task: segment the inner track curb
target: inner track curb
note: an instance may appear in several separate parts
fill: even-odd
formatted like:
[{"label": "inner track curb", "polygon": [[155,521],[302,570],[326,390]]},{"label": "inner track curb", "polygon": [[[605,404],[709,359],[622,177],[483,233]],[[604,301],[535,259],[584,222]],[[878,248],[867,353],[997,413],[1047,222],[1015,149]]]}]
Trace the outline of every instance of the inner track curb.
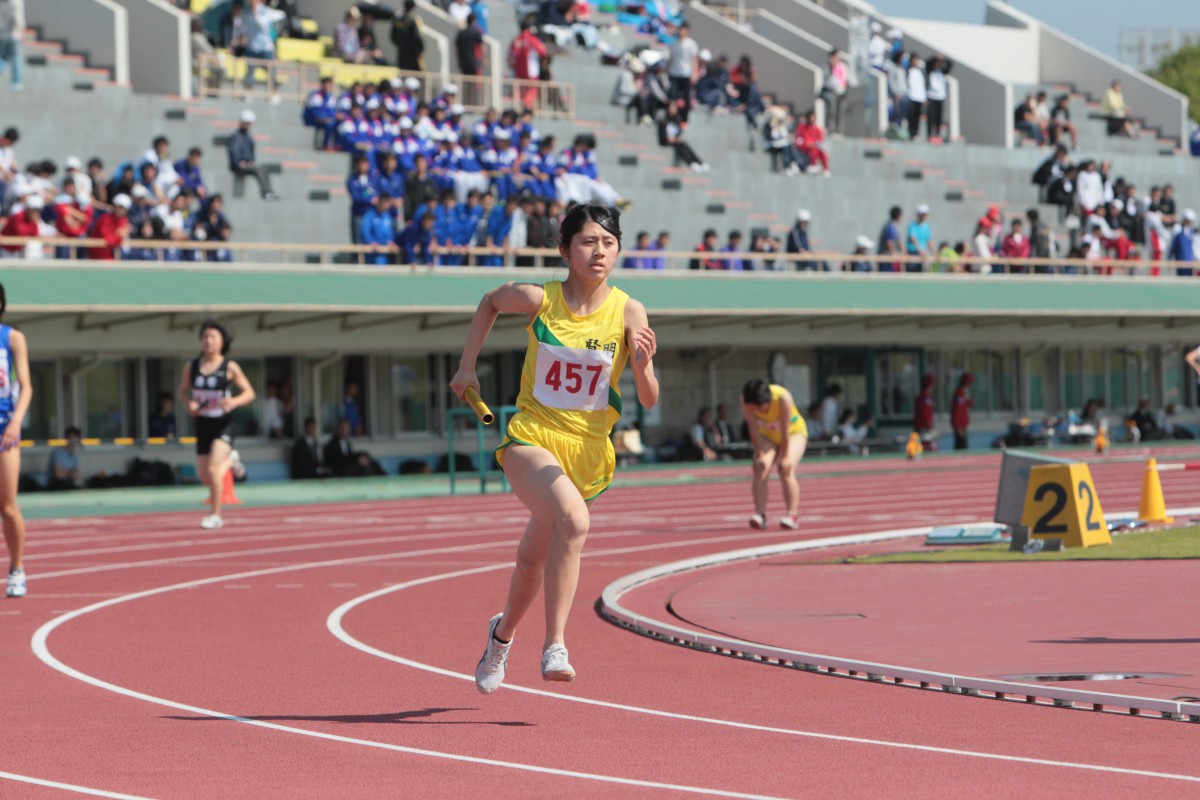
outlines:
[{"label": "inner track curb", "polygon": [[[1038,705],[1200,723],[1200,702],[1186,702],[1073,689],[967,676],[784,649],[691,629],[652,618],[625,608],[620,601],[627,592],[666,577],[741,562],[811,550],[908,538],[928,533],[927,527],[823,538],[723,552],[664,564],[629,574],[606,586],[596,606],[602,617],[616,625],[649,638],[710,653],[809,672],[885,684]],[[1182,509],[1175,513],[1185,514],[1199,509]]]}]

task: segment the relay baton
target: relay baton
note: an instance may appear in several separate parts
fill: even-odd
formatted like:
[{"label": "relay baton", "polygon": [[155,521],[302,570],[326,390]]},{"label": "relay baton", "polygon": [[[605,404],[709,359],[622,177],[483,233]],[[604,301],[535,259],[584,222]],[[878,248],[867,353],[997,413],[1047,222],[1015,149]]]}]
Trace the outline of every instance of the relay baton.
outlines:
[{"label": "relay baton", "polygon": [[478,417],[485,425],[491,425],[494,421],[495,417],[492,411],[481,398],[476,390],[472,387],[467,387],[464,393],[464,399],[469,405]]}]

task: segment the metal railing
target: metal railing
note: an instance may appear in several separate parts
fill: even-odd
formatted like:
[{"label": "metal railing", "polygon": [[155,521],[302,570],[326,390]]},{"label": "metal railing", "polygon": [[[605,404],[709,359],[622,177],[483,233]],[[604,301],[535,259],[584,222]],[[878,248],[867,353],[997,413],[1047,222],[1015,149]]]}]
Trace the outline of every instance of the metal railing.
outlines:
[{"label": "metal railing", "polygon": [[421,82],[418,99],[428,103],[442,92],[446,84],[453,83],[459,87],[458,100],[468,114],[480,114],[491,108],[497,109],[531,107],[541,118],[576,119],[576,85],[566,82],[503,78],[496,82],[486,75],[476,76],[452,73],[406,71],[387,66],[354,64],[328,59],[318,62],[290,62],[237,57],[225,50],[211,55],[196,56],[196,75],[197,93],[201,98],[258,99],[274,102],[304,102],[312,91],[318,88],[322,77],[331,76],[338,87],[345,87],[355,82],[377,83],[395,78],[415,77]]},{"label": "metal railing", "polygon": [[[960,257],[949,263],[925,256],[903,255],[848,254],[829,250],[798,254],[772,252],[622,251],[616,271],[658,272],[650,269],[624,270],[626,258],[662,260],[664,273],[693,272],[697,263],[700,272],[725,273],[730,262],[742,261],[744,271],[765,273],[790,272],[843,273],[869,275],[948,275],[1011,274],[1072,276],[1185,277],[1200,275],[1200,263],[1163,260],[1050,258]],[[221,242],[181,240],[130,240],[118,249],[118,261],[139,264],[154,261],[215,262],[209,254],[225,251],[231,256],[222,262],[244,264],[373,265],[374,258],[385,257],[389,262],[378,266],[419,266],[452,269],[456,266],[494,266],[482,261],[499,257],[503,266],[561,268],[564,260],[556,249],[525,247],[444,246],[431,249],[431,254],[439,263],[416,265],[399,263],[400,250],[395,246],[314,243]],[[109,247],[103,239],[0,237],[0,257],[52,259],[57,248],[68,249],[67,259],[90,260],[86,249]],[[44,255],[26,256],[3,248],[34,244]],[[120,258],[120,249],[156,253],[156,259]],[[745,269],[745,262],[752,262],[753,269]]]}]

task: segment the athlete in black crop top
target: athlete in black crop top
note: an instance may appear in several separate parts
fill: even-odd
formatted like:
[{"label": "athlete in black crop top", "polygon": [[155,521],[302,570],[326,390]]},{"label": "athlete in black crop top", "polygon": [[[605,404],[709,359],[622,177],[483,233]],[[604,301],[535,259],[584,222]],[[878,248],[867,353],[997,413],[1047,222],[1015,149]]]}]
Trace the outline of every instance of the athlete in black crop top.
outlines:
[{"label": "athlete in black crop top", "polygon": [[[177,394],[194,420],[198,473],[210,492],[211,513],[202,519],[201,527],[207,529],[222,528],[221,503],[225,473],[229,467],[233,443],[232,430],[232,413],[235,409],[252,403],[256,396],[253,388],[236,362],[226,358],[232,339],[228,330],[218,322],[207,319],[200,328],[201,355],[186,364]],[[238,392],[235,396],[232,391],[235,386]]]}]

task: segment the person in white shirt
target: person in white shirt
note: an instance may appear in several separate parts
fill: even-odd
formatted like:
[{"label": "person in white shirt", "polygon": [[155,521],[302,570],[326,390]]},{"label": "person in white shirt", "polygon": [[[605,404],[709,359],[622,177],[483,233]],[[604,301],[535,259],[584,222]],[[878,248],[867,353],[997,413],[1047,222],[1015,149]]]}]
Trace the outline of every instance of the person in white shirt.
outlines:
[{"label": "person in white shirt", "polygon": [[1085,215],[1089,214],[1105,202],[1105,182],[1094,161],[1089,160],[1084,163],[1076,178],[1076,201],[1081,212]]},{"label": "person in white shirt", "polygon": [[76,194],[83,194],[90,198],[93,196],[93,183],[90,177],[82,171],[82,163],[80,159],[74,156],[70,156],[64,162],[64,172],[63,183],[69,178],[74,179]]},{"label": "person in white shirt", "polygon": [[837,383],[831,383],[827,387],[821,403],[820,421],[822,430],[830,434],[837,432],[839,425],[839,415],[840,399],[842,395],[842,387]]},{"label": "person in white shirt", "polygon": [[976,232],[972,241],[971,256],[982,260],[971,264],[970,269],[971,273],[990,274],[993,268],[988,260],[993,256],[993,245],[990,222],[986,218],[980,220],[977,224]]},{"label": "person in white shirt", "polygon": [[926,77],[922,60],[913,54],[907,74],[907,97],[908,101],[907,112],[908,131],[910,140],[915,140],[918,134],[921,117],[928,98],[926,88]]},{"label": "person in white shirt", "polygon": [[927,137],[931,143],[939,143],[943,140],[942,133],[943,112],[948,95],[947,80],[947,75],[951,67],[950,62],[942,54],[935,54],[929,65],[927,80]]},{"label": "person in white shirt", "polygon": [[458,28],[465,28],[467,16],[471,13],[471,7],[467,0],[453,0],[447,7],[447,11],[454,20]]},{"label": "person in white shirt", "polygon": [[868,47],[868,60],[871,68],[884,72],[886,59],[892,47],[882,34],[882,24],[875,20],[871,25],[872,35]]},{"label": "person in white shirt", "polygon": [[690,27],[685,23],[679,26],[677,40],[670,45],[667,71],[671,89],[670,96],[672,100],[681,101],[680,108],[682,122],[686,125],[690,111],[693,83],[698,74],[699,68],[698,56],[700,48],[696,41],[690,37]]}]

